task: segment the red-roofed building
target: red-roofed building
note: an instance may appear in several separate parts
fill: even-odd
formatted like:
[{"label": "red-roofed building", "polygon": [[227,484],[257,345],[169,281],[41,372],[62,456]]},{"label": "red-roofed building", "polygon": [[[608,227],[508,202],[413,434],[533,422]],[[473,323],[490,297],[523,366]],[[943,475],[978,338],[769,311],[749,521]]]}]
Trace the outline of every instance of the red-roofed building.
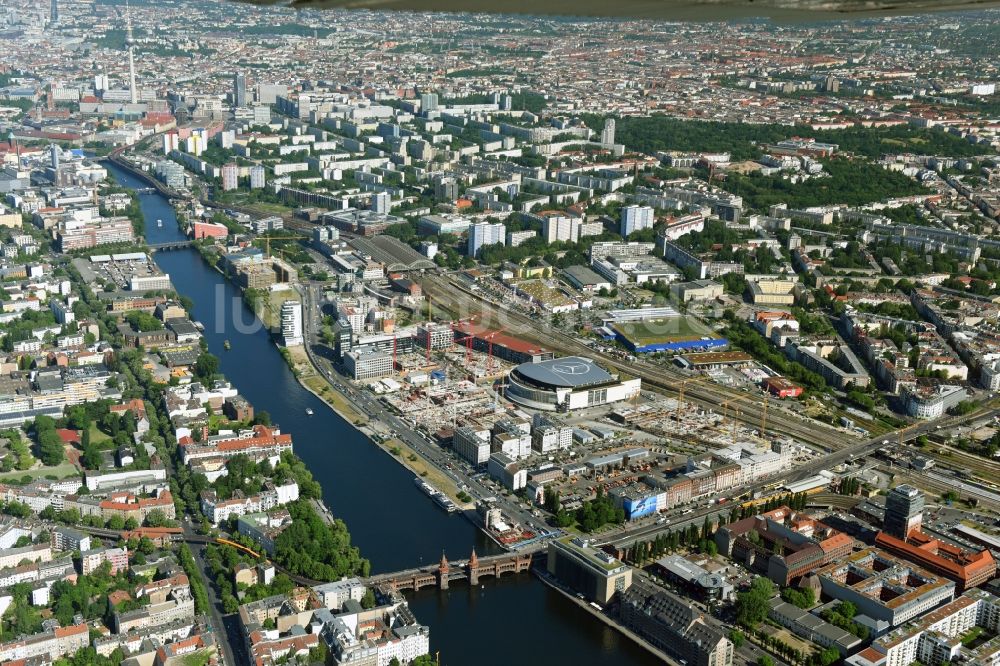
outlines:
[{"label": "red-roofed building", "polygon": [[85,623],[66,627],[60,627],[28,636],[24,636],[0,645],[0,663],[7,665],[18,663],[27,664],[50,663],[62,656],[72,654],[89,644],[89,626]]},{"label": "red-roofed building", "polygon": [[167,519],[175,518],[175,508],[172,496],[169,490],[163,489],[156,497],[140,498],[130,493],[120,492],[112,494],[109,499],[101,501],[99,505],[102,517],[106,519],[118,516],[124,519],[132,518],[140,525],[152,511],[157,510],[161,511]]},{"label": "red-roofed building", "polygon": [[132,596],[125,590],[116,590],[108,594],[108,601],[113,607],[125,601],[132,600]]},{"label": "red-roofed building", "polygon": [[136,398],[117,405],[112,405],[109,409],[110,412],[121,415],[130,410],[137,419],[143,418],[146,414],[146,410],[144,401],[138,398]]},{"label": "red-roofed building", "polygon": [[802,387],[797,385],[783,377],[768,377],[762,382],[762,386],[773,395],[779,398],[795,398],[800,396],[803,391]]},{"label": "red-roofed building", "polygon": [[266,458],[276,462],[284,451],[292,452],[292,439],[290,435],[280,433],[279,429],[257,424],[251,429],[241,431],[234,435],[217,435],[209,438],[207,442],[196,443],[189,437],[183,437],[178,442],[183,451],[183,461],[186,465],[197,460],[214,458],[227,459],[239,454],[245,454],[257,462]]},{"label": "red-roofed building", "polygon": [[179,527],[167,527],[162,528],[140,527],[134,530],[123,531],[121,535],[124,540],[134,539],[149,538],[157,547],[163,547],[182,539],[183,533],[183,529]]},{"label": "red-roofed building", "polygon": [[498,331],[494,331],[473,323],[460,322],[454,326],[456,344],[466,345],[470,337],[473,350],[485,353],[491,353],[500,359],[517,364],[528,362],[538,362],[555,358],[552,352],[532,343],[510,336]]},{"label": "red-roofed building", "polygon": [[[168,643],[159,647],[156,652],[154,666],[170,666],[188,663],[187,656],[209,647],[202,635],[196,635],[188,638]],[[212,664],[218,663],[217,657],[213,656],[207,663]]]},{"label": "red-roofed building", "polygon": [[220,238],[225,239],[229,233],[228,229],[225,225],[196,221],[193,226],[192,235],[195,240],[207,238]]},{"label": "red-roofed building", "polygon": [[[721,553],[746,564],[781,586],[787,586],[803,576],[851,553],[854,543],[853,538],[828,526],[806,514],[795,512],[785,505],[772,511],[722,526],[716,533],[715,540]],[[757,537],[750,538],[753,531]]]},{"label": "red-roofed building", "polygon": [[912,531],[905,541],[885,532],[879,532],[876,538],[876,545],[881,548],[937,574],[945,577],[955,582],[959,592],[978,586],[990,580],[996,575],[997,563],[989,550],[975,551],[967,551],[929,536],[919,531]]}]

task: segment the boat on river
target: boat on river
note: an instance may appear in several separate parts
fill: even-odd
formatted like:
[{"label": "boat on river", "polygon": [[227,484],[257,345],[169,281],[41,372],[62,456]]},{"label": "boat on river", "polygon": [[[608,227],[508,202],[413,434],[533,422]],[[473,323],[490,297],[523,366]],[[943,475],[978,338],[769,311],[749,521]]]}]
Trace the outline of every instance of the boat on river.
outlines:
[{"label": "boat on river", "polygon": [[458,510],[458,508],[451,499],[419,477],[414,480],[416,485],[440,507],[450,513]]}]

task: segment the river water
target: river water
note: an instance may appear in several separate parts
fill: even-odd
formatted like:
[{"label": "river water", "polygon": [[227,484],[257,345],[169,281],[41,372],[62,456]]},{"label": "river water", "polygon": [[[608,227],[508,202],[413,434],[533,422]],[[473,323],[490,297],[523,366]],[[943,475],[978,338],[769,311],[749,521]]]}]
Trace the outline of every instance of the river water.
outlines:
[{"label": "river water", "polygon": [[[195,250],[158,252],[154,260],[170,277],[177,291],[194,301],[193,317],[204,325],[209,350],[221,359],[221,371],[256,408],[270,413],[273,422],[292,435],[296,454],[302,458],[323,488],[324,501],[335,516],[347,524],[354,542],[371,562],[373,573],[400,570],[438,561],[444,552],[451,559],[465,559],[474,548],[481,554],[495,552],[497,547],[464,517],[443,512],[413,484],[413,475],[305,389],[295,379],[264,329],[242,302],[239,291],[203,261]],[[556,666],[621,666],[654,664],[659,661],[526,573],[498,580],[486,579],[478,589],[459,584],[448,590],[426,589],[407,595],[417,619],[431,627],[431,646],[445,665],[507,666],[518,662]],[[142,194],[139,201],[146,220],[147,243],[158,243],[183,239],[170,204],[160,194]],[[114,179],[128,187],[144,187],[144,183],[112,165],[106,165]],[[232,349],[223,349],[228,338]]]}]

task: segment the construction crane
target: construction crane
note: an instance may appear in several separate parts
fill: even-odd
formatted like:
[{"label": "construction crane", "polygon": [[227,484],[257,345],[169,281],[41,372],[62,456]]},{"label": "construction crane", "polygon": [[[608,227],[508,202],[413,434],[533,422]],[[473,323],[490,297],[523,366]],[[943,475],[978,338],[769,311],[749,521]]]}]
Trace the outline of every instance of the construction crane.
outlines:
[{"label": "construction crane", "polygon": [[451,339],[451,346],[449,351],[453,351],[456,343],[454,332],[462,329],[461,326],[465,325],[468,329],[462,332],[466,334],[466,337],[471,337],[473,334],[473,327],[475,323],[475,315],[466,319],[462,319],[455,321],[451,321],[449,325],[451,328],[453,333]]},{"label": "construction crane", "polygon": [[505,328],[491,332],[491,333],[483,337],[487,338],[488,349],[487,360],[487,374],[492,373],[493,363],[493,339],[507,329]]},{"label": "construction crane", "polygon": [[705,376],[692,378],[682,380],[676,405],[674,419],[678,422],[681,407],[683,402],[685,388],[688,383],[692,383],[693,384],[708,381]]}]

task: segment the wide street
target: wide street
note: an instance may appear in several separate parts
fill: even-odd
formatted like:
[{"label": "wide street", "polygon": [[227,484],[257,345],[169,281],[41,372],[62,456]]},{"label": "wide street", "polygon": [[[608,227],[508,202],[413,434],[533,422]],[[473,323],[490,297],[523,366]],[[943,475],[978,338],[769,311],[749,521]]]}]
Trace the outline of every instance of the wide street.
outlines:
[{"label": "wide street", "polygon": [[[323,320],[321,286],[314,283],[305,283],[302,287],[304,322],[309,357],[327,381],[374,421],[369,425],[377,431],[402,440],[427,462],[452,479],[476,499],[495,498],[505,513],[525,526],[550,530],[553,536],[560,533],[557,529],[545,526],[543,521],[518,501],[498,494],[483,483],[482,474],[473,474],[448,450],[442,448],[414,428],[413,424],[391,412],[371,393],[359,389],[336,371],[330,358],[324,354],[325,346],[320,343],[320,333]],[[866,456],[885,446],[911,441],[921,435],[999,413],[995,408],[983,407],[970,415],[945,417],[920,423],[874,437],[851,442],[845,447],[822,454],[775,479],[774,483],[790,483],[802,480],[848,461]],[[638,520],[598,534],[597,541],[625,546],[635,541],[655,538],[657,534],[693,524],[701,525],[705,517],[729,513],[731,506],[716,504],[717,500],[738,496],[753,488],[737,487],[700,500],[701,504],[678,507],[658,516]]]},{"label": "wide street", "polygon": [[317,294],[319,286],[312,284],[304,284],[302,289],[304,321],[304,332],[307,338],[307,351],[312,362],[332,386],[372,419],[369,426],[375,430],[403,441],[425,460],[454,481],[477,501],[489,498],[497,503],[505,514],[525,527],[547,529],[531,511],[515,500],[497,494],[483,483],[483,474],[470,474],[453,454],[432,442],[429,437],[418,432],[410,422],[392,413],[369,392],[358,389],[338,373],[331,360],[317,351],[322,349],[319,340],[323,315],[321,311],[321,297]]}]

